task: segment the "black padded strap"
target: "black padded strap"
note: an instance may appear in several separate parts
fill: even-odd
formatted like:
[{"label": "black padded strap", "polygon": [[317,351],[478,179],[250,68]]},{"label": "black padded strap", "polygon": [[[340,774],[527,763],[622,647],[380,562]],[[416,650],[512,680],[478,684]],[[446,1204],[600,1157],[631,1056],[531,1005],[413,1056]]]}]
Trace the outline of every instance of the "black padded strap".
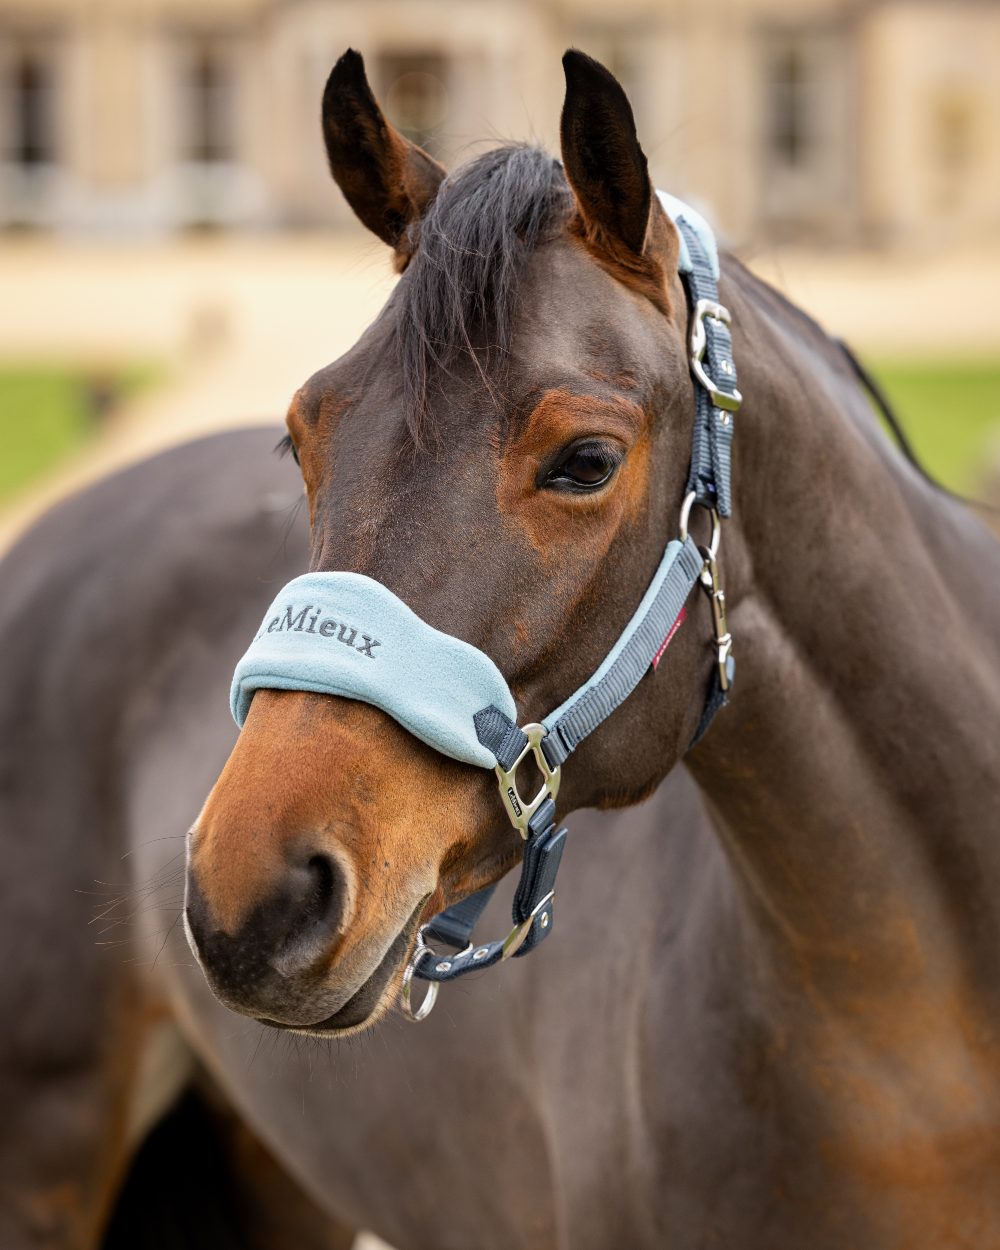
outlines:
[{"label": "black padded strap", "polygon": [[426,933],[439,940],[457,948],[463,948],[471,942],[473,931],[496,888],[496,884],[485,887],[449,907],[437,915],[425,927]]},{"label": "black padded strap", "polygon": [[[708,696],[697,728],[690,744],[689,749],[697,745],[708,731],[717,713],[728,703],[729,695],[728,691],[723,690],[717,666],[713,665]],[[731,686],[735,675],[735,660],[731,654],[726,662]]]}]

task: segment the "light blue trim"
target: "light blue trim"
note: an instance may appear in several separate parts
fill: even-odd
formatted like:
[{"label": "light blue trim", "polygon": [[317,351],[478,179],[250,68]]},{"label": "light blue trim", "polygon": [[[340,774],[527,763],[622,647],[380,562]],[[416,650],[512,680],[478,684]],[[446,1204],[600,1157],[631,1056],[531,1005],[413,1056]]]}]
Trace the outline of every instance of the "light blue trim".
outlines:
[{"label": "light blue trim", "polygon": [[264,617],[260,631],[236,667],[231,692],[231,711],[242,727],[257,688],[305,690],[363,701],[382,709],[423,742],[452,758],[489,769],[495,766],[495,756],[478,741],[473,716],[491,704],[516,721],[516,707],[508,685],[492,660],[478,648],[428,625],[385,586],[359,573],[307,573],[284,586]]},{"label": "light blue trim", "polygon": [[590,678],[541,722],[550,732],[559,720],[593,687],[600,681],[614,664],[647,615],[659,591],[684,547],[680,540],[674,539],[668,543],[662,559],[638,607],[615,644],[600,666]]},{"label": "light blue trim", "polygon": [[[681,215],[696,233],[703,247],[716,280],[720,278],[720,270],[717,244],[713,230],[703,215],[676,197],[661,190],[657,190],[656,194],[667,214],[674,223]],[[679,233],[680,245],[679,270],[683,273],[691,273],[693,267],[689,251],[683,235]]]}]

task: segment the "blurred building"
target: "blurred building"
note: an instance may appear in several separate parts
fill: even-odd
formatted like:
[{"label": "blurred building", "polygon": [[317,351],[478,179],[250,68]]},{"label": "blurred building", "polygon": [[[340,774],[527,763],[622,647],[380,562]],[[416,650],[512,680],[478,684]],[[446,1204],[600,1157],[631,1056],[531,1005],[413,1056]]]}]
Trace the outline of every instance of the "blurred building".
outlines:
[{"label": "blurred building", "polygon": [[627,85],[657,183],[706,205],[731,237],[937,246],[958,237],[975,238],[1000,227],[1000,3],[996,0],[615,0],[307,0],[0,0],[0,225],[121,233],[164,232],[196,226],[297,227],[345,221],[347,212],[328,179],[317,122],[321,88],[332,62],[349,44],[364,52],[376,91],[396,124],[448,162],[475,151],[475,141],[530,137],[554,146],[562,91],[560,52],[571,43],[602,59]]}]

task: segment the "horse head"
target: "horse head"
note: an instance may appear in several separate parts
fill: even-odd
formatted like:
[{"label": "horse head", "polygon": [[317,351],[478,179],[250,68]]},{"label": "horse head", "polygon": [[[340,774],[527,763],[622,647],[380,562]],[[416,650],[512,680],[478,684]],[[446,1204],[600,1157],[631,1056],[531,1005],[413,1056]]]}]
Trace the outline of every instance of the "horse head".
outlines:
[{"label": "horse head", "polygon": [[[490,151],[450,173],[388,124],[368,86],[361,57],[348,51],[333,69],[323,99],[323,127],[332,174],[360,220],[391,247],[401,277],[378,319],[347,354],[309,378],[294,397],[287,418],[290,445],[301,467],[309,506],[312,571],[353,571],[383,584],[427,623],[485,651],[507,679],[521,723],[538,719],[580,685],[606,656],[642,597],[677,526],[689,461],[696,400],[688,367],[686,299],[678,274],[679,236],[653,191],[626,94],[608,71],[579,52],[567,52],[560,162],[535,147],[509,146]],[[281,1027],[321,1033],[347,1032],[373,1022],[391,1002],[421,921],[508,872],[523,847],[504,814],[492,773],[440,754],[373,705],[324,693],[261,689],[253,699],[241,736],[190,834],[186,919],[193,944],[215,994],[231,1008]],[[700,716],[712,666],[704,607],[698,627],[680,630],[663,665],[575,753],[559,794],[560,811],[633,804],[649,794],[688,747]],[[345,645],[369,646],[361,634],[339,631]]]}]

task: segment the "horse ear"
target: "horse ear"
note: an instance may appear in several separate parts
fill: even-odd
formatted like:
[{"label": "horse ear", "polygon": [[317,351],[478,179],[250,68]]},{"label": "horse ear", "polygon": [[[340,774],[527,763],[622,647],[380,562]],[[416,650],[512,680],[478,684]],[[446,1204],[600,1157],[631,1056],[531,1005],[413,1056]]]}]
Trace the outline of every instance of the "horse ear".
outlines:
[{"label": "horse ear", "polygon": [[567,88],[561,119],[561,145],[564,170],[575,195],[583,236],[593,248],[617,255],[624,246],[626,252],[639,257],[644,251],[649,230],[652,196],[647,160],[638,141],[632,110],[621,84],[603,65],[576,49],[569,49],[562,58]]},{"label": "horse ear", "polygon": [[396,250],[401,265],[405,265],[412,251],[407,238],[408,227],[424,214],[447,172],[429,154],[397,132],[385,118],[369,86],[362,56],[351,48],[340,57],[329,76],[323,95],[322,120],[327,156],[332,175],[357,217],[372,231]]}]

